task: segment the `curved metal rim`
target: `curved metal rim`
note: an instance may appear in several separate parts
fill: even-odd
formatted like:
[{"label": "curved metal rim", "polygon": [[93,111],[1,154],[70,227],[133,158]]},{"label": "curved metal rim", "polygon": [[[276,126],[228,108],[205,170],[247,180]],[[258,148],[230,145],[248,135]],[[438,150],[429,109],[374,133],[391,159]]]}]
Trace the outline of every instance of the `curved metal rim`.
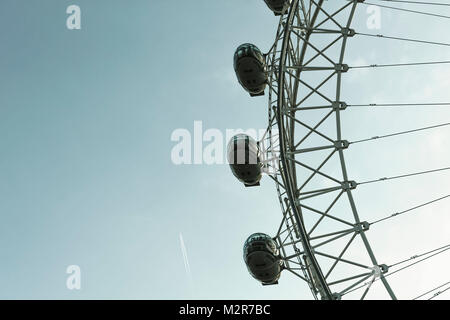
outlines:
[{"label": "curved metal rim", "polygon": [[[295,200],[296,194],[296,184],[295,167],[291,168],[285,154],[286,150],[286,145],[284,133],[285,131],[283,117],[284,85],[285,79],[284,75],[292,24],[299,5],[299,0],[292,0],[285,25],[278,71],[278,88],[277,107],[275,111],[279,131],[280,161],[282,165],[280,169],[285,187],[286,192],[296,223],[298,227],[304,253],[308,256],[312,267],[316,273],[321,286],[326,294],[321,298],[330,299],[335,299],[334,295],[332,294],[314,254],[304,225],[301,216],[301,210]],[[378,265],[376,259],[363,230],[360,234],[373,265]],[[360,221],[352,195],[351,190],[347,188],[346,192],[356,224]],[[348,181],[348,177],[343,150],[341,148],[338,152],[341,165],[341,169],[344,181]],[[341,139],[341,131],[340,110],[336,107],[336,120],[337,140]],[[336,95],[336,101],[339,101],[341,92],[341,81],[342,75],[339,71],[337,74]],[[344,59],[346,49],[347,37],[348,36],[344,35],[340,53],[339,63],[342,64]],[[358,0],[354,0],[346,27],[350,28],[354,15]],[[383,275],[381,273],[381,279],[388,292],[392,299],[396,299],[395,295]],[[323,4],[323,0],[319,0],[316,6],[314,15],[313,24]],[[301,55],[303,57],[308,46],[305,43],[302,49]],[[277,187],[280,203],[282,203],[279,187]],[[294,87],[297,92],[298,88],[298,79]],[[309,31],[307,37],[309,38],[311,31]]]},{"label": "curved metal rim", "polygon": [[318,275],[320,283],[324,290],[325,290],[326,298],[331,300],[332,296],[331,292],[327,284],[317,261],[312,251],[304,225],[301,220],[294,198],[293,188],[291,178],[292,176],[285,155],[285,151],[284,130],[284,126],[282,110],[284,94],[284,71],[287,54],[287,49],[291,31],[292,22],[296,11],[298,7],[298,0],[293,0],[289,12],[287,22],[284,29],[284,35],[282,47],[282,52],[280,58],[279,68],[278,87],[279,89],[276,114],[277,116],[277,123],[279,131],[280,158],[285,178],[285,184],[286,192],[298,226],[303,248],[306,255],[310,258],[312,266]]}]

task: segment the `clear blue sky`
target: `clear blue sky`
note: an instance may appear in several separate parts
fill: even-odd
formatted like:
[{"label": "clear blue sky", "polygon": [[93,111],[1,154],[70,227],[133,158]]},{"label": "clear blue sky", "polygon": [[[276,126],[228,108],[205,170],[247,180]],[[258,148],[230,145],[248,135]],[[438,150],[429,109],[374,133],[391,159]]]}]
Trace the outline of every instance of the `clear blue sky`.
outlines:
[{"label": "clear blue sky", "polygon": [[[171,161],[171,133],[178,128],[193,130],[194,120],[202,120],[204,128],[264,128],[267,122],[266,97],[249,99],[236,81],[232,67],[232,56],[236,47],[243,42],[253,42],[266,52],[275,37],[277,20],[261,1],[215,0],[174,1],[170,0],[103,0],[89,1],[43,0],[39,1],[1,0],[0,8],[0,218],[0,298],[79,299],[104,298],[144,299],[227,298],[249,299],[310,298],[307,286],[288,275],[283,276],[279,286],[262,287],[250,277],[242,260],[242,245],[247,236],[256,231],[275,233],[281,214],[273,183],[267,177],[260,188],[244,189],[233,177],[227,165],[197,165],[175,166]],[[361,180],[449,165],[448,129],[432,133],[356,147],[348,153],[351,176]],[[442,67],[356,72],[346,79],[343,94],[347,103],[449,101],[449,68]],[[396,225],[387,225],[369,235],[381,261],[395,261],[448,242],[448,203],[433,207],[433,219],[428,218],[425,211]],[[368,219],[381,217],[421,201],[446,194],[449,189],[448,174],[372,187],[356,192],[357,203]],[[352,140],[447,121],[450,112],[437,107],[432,113],[427,110],[366,110],[356,111],[345,118],[345,134]],[[348,64],[383,63],[449,59],[450,49],[352,38],[348,56]],[[431,20],[425,17],[383,11],[381,33],[412,36],[450,42],[446,21]],[[392,282],[401,297],[409,298],[444,281],[441,276],[448,267],[449,259],[445,257]],[[72,4],[80,5],[82,13],[82,30],[66,29],[66,7]],[[71,291],[66,288],[66,267],[79,264],[82,274],[82,289]],[[192,273],[192,282],[186,274],[179,238],[181,232],[184,239]],[[358,11],[355,28],[367,33],[365,6]]]}]

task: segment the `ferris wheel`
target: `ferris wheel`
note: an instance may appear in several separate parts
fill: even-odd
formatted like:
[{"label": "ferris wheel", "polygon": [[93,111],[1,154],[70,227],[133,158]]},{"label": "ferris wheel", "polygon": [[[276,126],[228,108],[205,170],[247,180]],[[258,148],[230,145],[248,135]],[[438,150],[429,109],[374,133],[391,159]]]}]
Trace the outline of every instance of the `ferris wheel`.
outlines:
[{"label": "ferris wheel", "polygon": [[[244,134],[235,135],[228,144],[228,161],[234,175],[247,187],[258,187],[264,174],[274,181],[281,209],[281,222],[272,236],[262,233],[252,234],[244,244],[244,259],[250,274],[264,285],[277,285],[283,272],[288,272],[307,285],[315,299],[335,300],[345,298],[351,293],[362,299],[366,298],[374,282],[381,282],[387,298],[398,299],[389,281],[391,275],[450,250],[450,244],[419,253],[410,258],[397,261],[379,261],[369,238],[370,230],[381,222],[449,198],[450,194],[437,197],[374,221],[360,215],[353,191],[368,184],[449,170],[450,166],[356,182],[348,173],[345,153],[355,144],[428,130],[437,129],[450,125],[448,122],[354,141],[348,140],[343,134],[343,115],[358,107],[377,107],[381,104],[354,104],[342,95],[343,79],[346,73],[357,68],[375,68],[450,63],[450,61],[419,62],[382,65],[350,66],[346,62],[346,50],[353,37],[373,37],[443,46],[450,44],[415,39],[363,33],[351,28],[357,7],[366,4],[364,0],[264,0],[268,7],[279,19],[273,44],[265,55],[255,45],[247,43],[238,47],[234,56],[234,68],[240,84],[252,96],[266,95],[268,99],[268,125],[265,136],[258,141]],[[450,5],[434,2],[376,0],[380,2],[441,6]],[[429,296],[434,297],[450,289],[448,282],[417,297]],[[390,106],[433,105],[449,106],[450,102],[390,104]],[[433,15],[427,12],[382,5],[386,8],[419,14]]]}]

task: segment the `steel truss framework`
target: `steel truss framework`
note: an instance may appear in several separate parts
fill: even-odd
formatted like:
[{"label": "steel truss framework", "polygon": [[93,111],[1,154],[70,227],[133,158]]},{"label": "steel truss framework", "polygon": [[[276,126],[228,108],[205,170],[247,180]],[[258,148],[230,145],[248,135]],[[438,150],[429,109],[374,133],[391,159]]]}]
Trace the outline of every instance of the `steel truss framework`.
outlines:
[{"label": "steel truss framework", "polygon": [[[330,8],[330,4],[321,0],[291,0],[290,5],[280,19],[274,44],[266,56],[269,76],[269,123],[267,134],[263,140],[265,170],[275,182],[283,215],[281,223],[275,238],[279,246],[285,269],[305,281],[308,285],[315,299],[338,299],[366,281],[366,287],[360,299],[365,298],[374,280],[381,280],[390,298],[397,299],[385,276],[389,267],[378,262],[366,236],[370,224],[361,220],[352,194],[358,183],[351,180],[348,175],[343,151],[349,147],[349,143],[342,136],[341,115],[348,105],[341,99],[341,86],[343,74],[349,69],[344,60],[348,39],[356,35],[351,25],[359,0],[344,2],[337,8]],[[325,168],[334,164],[338,167],[339,176],[327,173]],[[314,77],[322,79],[315,85],[308,80],[308,73],[314,73]],[[326,133],[323,124],[331,122],[334,132]],[[306,158],[312,154],[315,164],[307,163]],[[357,248],[352,257],[347,257],[353,246]],[[306,145],[309,140],[314,140],[313,145]],[[338,270],[340,264],[346,267]]]}]

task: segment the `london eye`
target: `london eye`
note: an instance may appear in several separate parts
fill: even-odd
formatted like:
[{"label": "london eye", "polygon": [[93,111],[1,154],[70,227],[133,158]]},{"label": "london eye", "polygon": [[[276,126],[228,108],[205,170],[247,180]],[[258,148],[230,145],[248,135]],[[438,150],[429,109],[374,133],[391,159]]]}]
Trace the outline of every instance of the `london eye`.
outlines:
[{"label": "london eye", "polygon": [[[381,184],[400,179],[414,179],[419,176],[438,174],[448,170],[450,166],[407,171],[380,178],[355,179],[349,172],[347,153],[352,147],[387,139],[448,128],[449,122],[442,121],[432,124],[360,139],[352,139],[346,135],[344,117],[361,108],[383,108],[448,107],[450,103],[438,101],[413,101],[386,103],[361,103],[352,101],[352,94],[343,90],[346,75],[356,70],[366,70],[449,64],[448,60],[430,61],[401,61],[397,63],[353,65],[346,60],[349,44],[355,37],[364,37],[378,41],[389,41],[386,48],[399,43],[411,43],[442,48],[450,44],[406,36],[360,32],[352,27],[358,7],[373,4],[361,0],[335,1],[313,0],[265,0],[269,13],[279,17],[272,46],[264,54],[255,44],[245,43],[238,47],[234,55],[234,68],[239,82],[250,97],[265,95],[268,101],[268,125],[265,135],[258,142],[243,133],[233,137],[228,146],[228,161],[233,173],[245,187],[259,187],[263,175],[274,183],[281,210],[281,222],[274,229],[271,235],[259,232],[252,234],[244,244],[244,260],[251,275],[264,286],[278,284],[283,278],[283,273],[289,273],[310,289],[313,299],[336,300],[345,299],[367,299],[375,283],[380,284],[385,298],[400,299],[390,281],[393,275],[450,250],[450,244],[444,244],[406,258],[399,257],[398,261],[381,261],[375,245],[377,238],[370,238],[371,230],[378,227],[379,223],[391,222],[400,215],[408,215],[431,205],[448,200],[450,196],[443,191],[427,201],[416,202],[413,198],[402,210],[376,219],[360,211],[355,190],[374,184]],[[434,2],[376,0],[375,5],[400,13],[430,16],[437,19],[446,19],[450,17],[420,9],[405,8],[405,4],[428,8],[450,5]],[[423,293],[418,292],[416,298],[433,298],[450,289],[448,281]],[[383,201],[374,193],[372,201]]]}]

